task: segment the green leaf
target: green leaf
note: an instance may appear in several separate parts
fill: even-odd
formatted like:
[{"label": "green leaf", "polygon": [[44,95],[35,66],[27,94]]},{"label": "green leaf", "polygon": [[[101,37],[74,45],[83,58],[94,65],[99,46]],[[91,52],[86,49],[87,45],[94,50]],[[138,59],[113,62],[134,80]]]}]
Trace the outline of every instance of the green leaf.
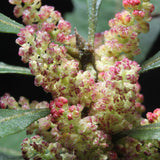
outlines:
[{"label": "green leaf", "polygon": [[155,17],[157,18],[153,18],[151,22],[149,23],[150,25],[150,29],[148,33],[142,33],[139,35],[140,43],[141,54],[140,54],[136,56],[135,57],[134,59],[140,64],[142,64],[145,60],[147,56],[148,55],[150,50],[155,42],[160,32],[160,17]]},{"label": "green leaf", "polygon": [[115,140],[117,140],[126,136],[132,137],[139,140],[160,140],[160,123],[156,123],[147,125],[139,127],[138,127],[129,131],[125,131],[120,133],[116,135],[115,136]]},{"label": "green leaf", "polygon": [[0,74],[4,74],[5,72],[5,74],[9,73],[20,74],[28,75],[32,75],[29,68],[22,67],[10,65],[6,64],[2,62],[0,62]]},{"label": "green leaf", "polygon": [[21,156],[11,156],[0,152],[0,160],[23,160],[23,157]]},{"label": "green leaf", "polygon": [[1,109],[0,112],[0,138],[1,138],[8,135],[12,134],[17,133],[23,130],[27,127],[32,123],[37,120],[48,115],[50,113],[49,109],[39,109],[23,110],[19,110],[5,109]]},{"label": "green leaf", "polygon": [[154,123],[156,124],[152,124],[140,127],[132,130],[128,135],[128,136],[141,140],[148,140],[155,139],[160,140],[160,123]]},{"label": "green leaf", "polygon": [[31,138],[29,137],[33,136],[33,134],[31,135],[26,135],[26,130],[24,130],[18,133],[6,136],[2,138],[0,138],[0,152],[4,154],[6,154],[12,156],[17,156],[15,157],[21,156],[21,148],[20,144],[22,143],[23,139],[27,138]]},{"label": "green leaf", "polygon": [[16,34],[20,32],[20,29],[24,27],[23,25],[18,23],[19,22],[16,22],[8,17],[1,13],[0,14],[0,32],[7,33],[11,33]]},{"label": "green leaf", "polygon": [[140,74],[146,72],[160,67],[160,50],[158,53],[153,56],[153,57],[148,60],[143,64],[142,63],[142,67],[140,71],[139,72]]},{"label": "green leaf", "polygon": [[88,28],[88,41],[93,47],[94,43],[94,37],[96,29],[97,22],[98,16],[99,11],[102,0],[87,0],[88,12],[88,25],[89,23]]}]

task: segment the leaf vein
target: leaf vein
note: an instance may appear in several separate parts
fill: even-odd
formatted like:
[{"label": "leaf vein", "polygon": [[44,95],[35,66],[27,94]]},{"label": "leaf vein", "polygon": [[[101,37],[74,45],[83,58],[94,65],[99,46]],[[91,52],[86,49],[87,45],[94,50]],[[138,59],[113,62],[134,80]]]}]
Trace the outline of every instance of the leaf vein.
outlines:
[{"label": "leaf vein", "polygon": [[1,19],[0,18],[0,22],[7,25],[11,26],[18,29],[21,29],[21,27],[15,24],[5,21]]}]

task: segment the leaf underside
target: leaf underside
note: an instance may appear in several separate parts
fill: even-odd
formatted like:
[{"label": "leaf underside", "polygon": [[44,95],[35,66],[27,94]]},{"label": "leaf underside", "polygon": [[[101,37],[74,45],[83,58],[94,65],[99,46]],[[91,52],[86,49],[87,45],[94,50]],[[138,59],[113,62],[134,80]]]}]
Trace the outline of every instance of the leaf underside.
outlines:
[{"label": "leaf underside", "polygon": [[12,134],[17,133],[23,130],[27,127],[32,123],[37,120],[48,115],[50,113],[49,109],[38,109],[22,110],[4,109],[0,109],[0,138],[4,137],[5,136]]},{"label": "leaf underside", "polygon": [[160,140],[160,123],[156,123],[152,124],[139,127],[136,128],[129,131],[125,131],[120,133],[115,136],[116,137],[115,140],[117,140],[126,136],[132,137],[139,140]]},{"label": "leaf underside", "polygon": [[0,160],[23,160],[23,157],[21,156],[13,156],[7,155],[3,153],[0,152]]},{"label": "leaf underside", "polygon": [[151,70],[156,69],[160,67],[160,50],[158,53],[153,56],[153,57],[148,60],[143,64],[142,63],[142,67],[139,73],[140,73],[140,74]]},{"label": "leaf underside", "polygon": [[10,74],[8,73],[17,74],[32,75],[29,68],[22,67],[10,65],[6,64],[2,62],[0,62],[0,74]]},{"label": "leaf underside", "polygon": [[20,24],[17,22],[13,20],[1,13],[0,14],[0,32],[7,33],[11,33],[16,34],[20,32],[20,29],[24,27],[22,24]]}]

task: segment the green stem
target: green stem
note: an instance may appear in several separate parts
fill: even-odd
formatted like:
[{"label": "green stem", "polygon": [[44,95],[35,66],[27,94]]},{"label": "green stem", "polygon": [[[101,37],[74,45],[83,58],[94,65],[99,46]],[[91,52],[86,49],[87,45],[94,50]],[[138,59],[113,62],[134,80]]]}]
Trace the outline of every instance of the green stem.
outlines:
[{"label": "green stem", "polygon": [[96,27],[98,14],[99,10],[102,0],[87,0],[88,10],[88,41],[93,48],[94,46],[94,42]]}]

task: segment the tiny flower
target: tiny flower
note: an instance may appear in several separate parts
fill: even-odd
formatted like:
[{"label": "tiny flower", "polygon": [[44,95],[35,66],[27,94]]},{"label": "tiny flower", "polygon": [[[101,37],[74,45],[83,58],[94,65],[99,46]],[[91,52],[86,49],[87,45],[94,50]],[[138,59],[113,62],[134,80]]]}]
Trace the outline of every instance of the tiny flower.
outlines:
[{"label": "tiny flower", "polygon": [[68,120],[73,120],[72,113],[69,113],[68,116]]},{"label": "tiny flower", "polygon": [[54,30],[56,27],[54,24],[55,23],[51,23],[43,22],[42,26],[42,30],[45,30],[46,32],[50,32]]},{"label": "tiny flower", "polygon": [[22,3],[22,0],[9,0],[9,3],[16,5],[18,5]]},{"label": "tiny flower", "polygon": [[69,111],[72,112],[75,110],[75,106],[73,105],[69,107]]},{"label": "tiny flower", "polygon": [[146,114],[148,120],[149,120],[150,123],[153,123],[158,117],[156,114],[149,112]]},{"label": "tiny flower", "polygon": [[48,118],[49,117],[44,117],[46,118],[42,118],[38,120],[39,124],[39,130],[46,130],[50,129],[51,125],[51,123]]},{"label": "tiny flower", "polygon": [[62,20],[60,20],[58,24],[58,29],[62,32],[67,33],[65,34],[69,34],[71,30],[71,24],[69,22]]},{"label": "tiny flower", "polygon": [[140,19],[144,18],[145,14],[145,12],[140,10],[134,10],[132,14],[137,17],[136,18],[138,21],[138,17]]},{"label": "tiny flower", "polygon": [[[158,108],[154,110],[152,114],[152,112],[147,112],[146,117],[148,118],[146,119],[144,120],[147,121],[150,123],[156,123],[160,121],[160,117],[159,119],[160,115],[160,109]],[[143,124],[143,120],[141,123]]]},{"label": "tiny flower", "polygon": [[14,7],[14,11],[13,12],[16,18],[19,18],[21,15],[22,17],[23,9],[21,5],[17,5]]},{"label": "tiny flower", "polygon": [[33,11],[32,13],[32,8],[31,7],[27,7],[23,12],[22,17],[23,18],[23,22],[26,24],[32,24],[32,23],[34,20],[36,16],[36,15]]},{"label": "tiny flower", "polygon": [[45,20],[45,19],[49,18],[49,17],[52,13],[53,11],[54,13],[54,7],[49,6],[45,5],[44,7],[43,5],[40,9],[38,16],[39,16],[41,20]]},{"label": "tiny flower", "polygon": [[17,102],[14,97],[12,97],[9,93],[5,93],[0,99],[0,107],[3,109],[19,109],[20,108]]},{"label": "tiny flower", "polygon": [[160,116],[160,108],[156,108],[153,112],[155,114],[159,116]]},{"label": "tiny flower", "polygon": [[138,5],[142,3],[141,2],[140,0],[123,0],[123,6],[126,7],[131,7],[132,6],[133,7]]},{"label": "tiny flower", "polygon": [[53,121],[55,121],[62,116],[65,111],[65,109],[68,105],[68,100],[67,99],[63,97],[58,97],[60,98],[57,98],[53,101],[50,102],[49,108],[53,117]]}]

